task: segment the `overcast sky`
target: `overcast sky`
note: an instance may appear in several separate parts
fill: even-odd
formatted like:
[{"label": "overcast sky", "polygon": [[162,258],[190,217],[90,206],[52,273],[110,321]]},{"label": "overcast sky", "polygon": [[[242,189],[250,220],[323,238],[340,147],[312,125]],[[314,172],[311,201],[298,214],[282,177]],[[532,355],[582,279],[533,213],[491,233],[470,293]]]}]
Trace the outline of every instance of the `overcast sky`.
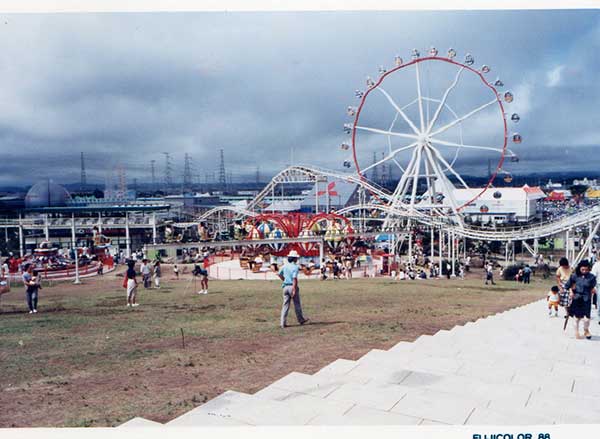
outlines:
[{"label": "overcast sky", "polygon": [[[227,170],[235,177],[254,174],[258,166],[263,177],[276,172],[292,161],[341,170],[346,155],[338,147],[347,137],[343,131],[347,106],[359,104],[353,91],[365,88],[365,76],[378,77],[378,66],[393,67],[395,54],[408,61],[413,47],[425,54],[431,45],[444,54],[449,46],[456,49],[460,61],[468,51],[475,57],[475,68],[487,63],[493,70],[485,77],[492,82],[498,75],[516,98],[506,111],[519,113],[521,121],[508,130],[522,134],[524,142],[513,149],[523,160],[508,167],[516,173],[570,170],[586,170],[598,175],[600,158],[593,148],[600,144],[600,126],[597,109],[600,93],[597,73],[600,68],[600,16],[597,11],[399,12],[381,13],[367,12],[259,13],[150,13],[5,15],[1,17],[0,104],[0,184],[27,183],[47,176],[58,182],[78,182],[80,151],[86,153],[88,180],[103,181],[107,170],[121,162],[126,167],[129,180],[150,181],[150,160],[155,160],[158,179],[164,174],[164,151],[172,153],[175,180],[181,180],[184,152],[192,155],[194,174],[203,181],[218,169],[219,148],[224,149]],[[462,134],[477,144],[496,145],[498,114],[483,115],[462,126]],[[488,101],[490,91],[481,85],[467,82],[453,94],[454,104],[461,114]],[[453,79],[453,73],[432,70],[423,72],[431,98],[439,99]],[[460,173],[487,174],[487,155],[465,154],[454,162]],[[369,165],[373,152],[383,152],[387,140],[364,135],[359,141],[361,166]],[[397,102],[408,104],[416,92],[414,75],[396,77]],[[374,98],[364,105],[370,109],[372,127],[389,128],[391,121]]]}]

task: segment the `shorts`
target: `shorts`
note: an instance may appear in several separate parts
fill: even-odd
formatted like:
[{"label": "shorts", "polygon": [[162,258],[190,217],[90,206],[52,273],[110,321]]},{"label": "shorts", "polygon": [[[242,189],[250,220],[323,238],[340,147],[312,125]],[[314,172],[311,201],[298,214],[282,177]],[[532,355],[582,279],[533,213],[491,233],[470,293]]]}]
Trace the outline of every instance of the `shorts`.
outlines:
[{"label": "shorts", "polygon": [[559,305],[559,301],[549,301],[548,304],[549,307],[558,307]]},{"label": "shorts", "polygon": [[133,293],[135,293],[137,286],[136,282],[132,279],[128,279],[127,282],[127,298],[129,298],[131,297]]}]

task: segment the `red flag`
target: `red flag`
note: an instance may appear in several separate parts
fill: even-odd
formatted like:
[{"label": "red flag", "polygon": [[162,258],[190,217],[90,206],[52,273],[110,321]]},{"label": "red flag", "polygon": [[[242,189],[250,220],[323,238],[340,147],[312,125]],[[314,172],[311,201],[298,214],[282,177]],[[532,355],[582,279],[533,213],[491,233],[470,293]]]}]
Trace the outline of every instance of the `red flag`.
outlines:
[{"label": "red flag", "polygon": [[327,190],[325,191],[319,191],[317,192],[317,196],[321,196],[327,194],[331,196],[338,196],[338,195],[337,191],[333,190],[335,186],[335,182],[332,182],[327,185]]}]

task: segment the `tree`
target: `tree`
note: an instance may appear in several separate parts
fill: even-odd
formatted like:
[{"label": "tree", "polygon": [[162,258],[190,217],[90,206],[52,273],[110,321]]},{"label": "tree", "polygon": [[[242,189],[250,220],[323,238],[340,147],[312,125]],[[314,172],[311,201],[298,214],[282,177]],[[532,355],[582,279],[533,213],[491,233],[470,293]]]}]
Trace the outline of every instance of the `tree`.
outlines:
[{"label": "tree", "polygon": [[574,198],[578,201],[582,199],[584,195],[588,188],[589,187],[587,185],[579,184],[576,185],[572,185],[568,188]]}]

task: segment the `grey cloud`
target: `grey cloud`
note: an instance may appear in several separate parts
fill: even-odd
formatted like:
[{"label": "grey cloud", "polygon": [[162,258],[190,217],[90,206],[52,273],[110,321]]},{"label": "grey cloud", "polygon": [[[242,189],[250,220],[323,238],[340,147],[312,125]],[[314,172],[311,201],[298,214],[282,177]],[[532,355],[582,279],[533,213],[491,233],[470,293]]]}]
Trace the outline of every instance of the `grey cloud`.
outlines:
[{"label": "grey cloud", "polygon": [[[1,164],[4,181],[28,179],[30,174],[19,172],[18,161],[44,161],[47,173],[56,173],[56,179],[78,179],[79,150],[94,158],[88,161],[91,177],[101,181],[105,169],[118,160],[125,162],[130,176],[149,180],[149,160],[156,159],[159,172],[163,162],[162,151],[171,151],[180,170],[185,152],[192,154],[199,174],[216,169],[219,149],[224,147],[228,168],[246,172],[259,165],[264,172],[275,172],[289,161],[292,146],[296,160],[339,169],[344,156],[338,152],[347,105],[356,104],[353,91],[364,86],[365,75],[377,76],[378,65],[390,66],[397,52],[407,59],[413,46],[425,51],[432,44],[443,50],[453,45],[462,57],[467,50],[474,54],[477,66],[487,62],[512,90],[529,83],[530,106],[518,128],[529,145],[591,144],[599,131],[592,116],[599,92],[595,79],[600,30],[597,11],[466,11],[462,12],[338,13],[251,13],[32,15],[11,16],[0,45],[6,60],[0,71],[0,79],[11,87],[0,91],[0,141],[17,163]],[[569,65],[560,86],[547,89],[545,73],[562,62]],[[463,169],[477,169],[477,157],[464,156]],[[477,94],[460,100],[466,109],[477,101]],[[485,125],[471,131],[472,138],[484,138]],[[488,171],[486,162],[479,164],[479,174]]]}]

